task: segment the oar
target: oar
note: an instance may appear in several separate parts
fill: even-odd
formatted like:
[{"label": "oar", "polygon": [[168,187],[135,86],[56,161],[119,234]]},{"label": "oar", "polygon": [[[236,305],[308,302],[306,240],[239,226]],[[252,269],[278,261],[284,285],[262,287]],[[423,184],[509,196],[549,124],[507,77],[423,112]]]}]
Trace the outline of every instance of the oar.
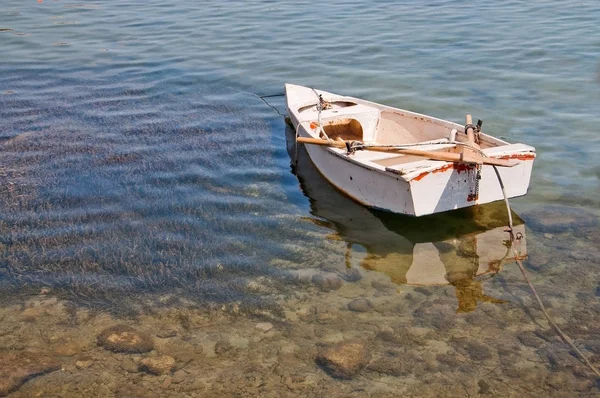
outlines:
[{"label": "oar", "polygon": [[[470,163],[477,164],[492,165],[504,167],[512,167],[519,163],[517,162],[493,158],[485,158],[475,151],[470,151],[459,153],[415,150],[411,149],[376,146],[369,146],[364,148],[365,150],[381,152],[389,152],[407,155],[419,156],[434,160],[438,160],[450,162]],[[346,141],[337,141],[303,137],[297,137],[297,143],[327,146],[341,148],[346,148]]]}]

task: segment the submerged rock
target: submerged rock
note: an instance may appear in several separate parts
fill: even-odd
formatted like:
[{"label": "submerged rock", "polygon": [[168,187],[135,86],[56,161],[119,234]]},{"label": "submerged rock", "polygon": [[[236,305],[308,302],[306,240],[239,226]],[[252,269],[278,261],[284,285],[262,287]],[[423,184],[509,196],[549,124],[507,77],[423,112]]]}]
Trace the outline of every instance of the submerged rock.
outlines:
[{"label": "submerged rock", "polygon": [[396,325],[395,327],[388,330],[384,330],[378,333],[377,337],[384,341],[396,344],[396,345],[413,346],[423,346],[427,344],[425,338],[417,334],[410,328],[406,326],[402,325]]},{"label": "submerged rock", "polygon": [[384,282],[375,280],[371,282],[371,286],[375,289],[383,293],[389,292],[395,290],[396,288],[397,287],[390,282]]},{"label": "submerged rock", "polygon": [[397,352],[390,351],[384,354],[384,355],[370,363],[367,367],[368,370],[390,375],[395,376],[402,376],[410,374],[414,367],[415,362],[408,359],[404,356]]},{"label": "submerged rock", "polygon": [[126,358],[121,362],[120,367],[123,370],[129,373],[138,373],[139,371],[138,366],[132,359]]},{"label": "submerged rock", "polygon": [[235,347],[227,340],[222,339],[222,340],[217,341],[215,345],[214,350],[217,355],[221,355],[226,353],[230,351]]},{"label": "submerged rock", "polygon": [[361,273],[357,269],[353,268],[348,270],[342,276],[343,279],[347,282],[356,282],[362,279],[362,277]]},{"label": "submerged rock", "polygon": [[140,361],[139,369],[148,373],[155,375],[161,375],[171,373],[175,366],[175,358],[168,356],[160,356],[162,357],[150,358],[145,358]]},{"label": "submerged rock", "polygon": [[534,230],[544,233],[556,233],[588,227],[596,226],[599,222],[597,217],[593,214],[580,208],[561,206],[548,206],[543,208],[537,209],[522,215],[528,226]]},{"label": "submerged rock", "polygon": [[138,331],[124,324],[119,324],[106,329],[97,337],[97,341],[98,345],[102,346],[106,349],[114,352],[131,353],[142,353],[150,351],[153,349],[154,345],[152,338],[146,334]]},{"label": "submerged rock", "polygon": [[545,344],[545,341],[540,338],[537,336],[532,332],[524,332],[517,336],[518,339],[523,345],[534,348],[538,348]]},{"label": "submerged rock", "polygon": [[84,349],[84,345],[80,342],[74,341],[70,341],[63,344],[57,346],[54,351],[57,355],[62,356],[73,356],[75,355]]},{"label": "submerged rock", "polygon": [[482,394],[487,394],[490,392],[491,388],[488,382],[483,379],[481,379],[478,381],[479,393]]},{"label": "submerged rock", "polygon": [[14,352],[0,351],[0,396],[4,396],[15,390],[26,381],[36,376],[55,371],[61,368],[61,364],[54,359],[44,355],[28,352]]},{"label": "submerged rock", "polygon": [[324,291],[337,290],[343,285],[343,280],[336,275],[332,274],[314,274],[311,280],[313,284],[317,286],[320,290]]},{"label": "submerged rock", "polygon": [[266,333],[266,332],[270,331],[273,327],[274,326],[270,323],[266,322],[262,323],[259,323],[254,327],[258,330]]},{"label": "submerged rock", "polygon": [[477,342],[473,341],[465,341],[460,344],[470,358],[475,361],[482,361],[487,360],[492,358],[492,353],[490,349],[486,346]]},{"label": "submerged rock", "polygon": [[165,339],[173,337],[176,337],[178,333],[176,329],[174,328],[165,328],[167,329],[160,330],[156,335],[158,338]]},{"label": "submerged rock", "polygon": [[372,305],[370,301],[368,299],[364,298],[357,298],[348,303],[348,306],[347,306],[350,311],[359,312],[367,312],[371,310],[372,309]]},{"label": "submerged rock", "polygon": [[332,376],[342,378],[349,379],[355,376],[368,362],[370,358],[366,349],[362,342],[355,340],[345,341],[329,347],[320,352],[317,358],[317,362]]},{"label": "submerged rock", "polygon": [[88,359],[84,359],[86,360],[82,360],[76,361],[75,365],[77,369],[81,370],[86,369],[93,365],[94,364],[94,360]]},{"label": "submerged rock", "polygon": [[181,383],[186,379],[187,375],[187,373],[183,370],[180,369],[174,373],[172,380],[173,383],[177,384]]},{"label": "submerged rock", "polygon": [[414,288],[414,291],[418,293],[422,294],[426,296],[430,296],[433,294],[432,290],[422,286],[417,286],[419,287]]},{"label": "submerged rock", "polygon": [[22,319],[24,322],[28,322],[31,323],[36,322],[38,318],[39,318],[46,313],[43,309],[36,307],[32,307],[24,310],[21,314]]},{"label": "submerged rock", "polygon": [[452,352],[451,353],[447,353],[439,354],[436,355],[436,360],[440,363],[446,365],[452,369],[458,368],[461,364],[461,361],[459,361],[457,356],[456,353]]},{"label": "submerged rock", "polygon": [[443,331],[449,330],[453,328],[456,322],[455,310],[450,302],[442,300],[436,300],[432,301],[427,301],[421,304],[417,309],[413,311],[413,315],[417,324],[421,326],[432,328]]}]

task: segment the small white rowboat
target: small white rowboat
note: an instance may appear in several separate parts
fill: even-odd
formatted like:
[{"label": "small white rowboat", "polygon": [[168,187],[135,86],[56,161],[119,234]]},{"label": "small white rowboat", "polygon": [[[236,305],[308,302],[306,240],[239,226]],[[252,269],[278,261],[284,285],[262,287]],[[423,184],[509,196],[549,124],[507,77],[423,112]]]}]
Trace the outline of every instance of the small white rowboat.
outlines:
[{"label": "small white rowboat", "polygon": [[511,144],[480,132],[478,126],[473,126],[468,115],[466,126],[416,113],[350,97],[341,96],[297,85],[285,84],[285,90],[288,114],[296,131],[298,143],[304,143],[312,161],[320,172],[331,184],[358,202],[370,207],[408,215],[419,216],[502,200],[504,196],[493,166],[500,174],[508,198],[525,195],[529,185],[535,153],[534,147],[523,144]]}]

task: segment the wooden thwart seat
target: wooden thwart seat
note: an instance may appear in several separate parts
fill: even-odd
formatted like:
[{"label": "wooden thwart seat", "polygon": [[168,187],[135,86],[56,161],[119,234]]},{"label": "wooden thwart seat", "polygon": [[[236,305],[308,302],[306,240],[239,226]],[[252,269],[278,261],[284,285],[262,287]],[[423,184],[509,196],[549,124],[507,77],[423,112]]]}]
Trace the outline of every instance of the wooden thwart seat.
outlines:
[{"label": "wooden thwart seat", "polygon": [[323,129],[329,138],[333,140],[341,139],[345,141],[363,141],[363,129],[361,124],[358,120],[351,118],[348,119],[334,120],[323,124]]}]

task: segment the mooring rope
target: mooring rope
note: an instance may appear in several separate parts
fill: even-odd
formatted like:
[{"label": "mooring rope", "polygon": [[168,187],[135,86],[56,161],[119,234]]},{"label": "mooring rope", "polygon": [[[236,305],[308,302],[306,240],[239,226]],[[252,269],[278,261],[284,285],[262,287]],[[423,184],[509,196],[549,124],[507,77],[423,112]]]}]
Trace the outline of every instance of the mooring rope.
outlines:
[{"label": "mooring rope", "polygon": [[286,95],[284,93],[280,94],[265,95],[261,96],[251,93],[261,99],[265,104],[273,109],[281,116],[285,118],[285,115],[280,112],[276,107],[268,103],[265,99],[265,98],[278,97]]},{"label": "mooring rope", "polygon": [[560,327],[552,320],[535,288],[529,279],[522,263],[515,248],[515,238],[513,232],[513,223],[510,205],[508,199],[502,179],[496,166],[491,166],[493,167],[502,191],[508,214],[509,226],[509,231],[511,246],[515,255],[515,260],[525,280],[529,286],[539,305],[542,312],[551,326],[564,342],[566,342],[577,354],[580,358],[599,379],[600,377],[600,372],[589,360],[575,345],[572,339],[562,331]]},{"label": "mooring rope", "polygon": [[295,129],[295,157],[294,159],[296,166],[298,162],[298,145],[299,129],[302,124],[307,123],[312,121],[310,120],[306,120],[302,121],[299,121]]}]

